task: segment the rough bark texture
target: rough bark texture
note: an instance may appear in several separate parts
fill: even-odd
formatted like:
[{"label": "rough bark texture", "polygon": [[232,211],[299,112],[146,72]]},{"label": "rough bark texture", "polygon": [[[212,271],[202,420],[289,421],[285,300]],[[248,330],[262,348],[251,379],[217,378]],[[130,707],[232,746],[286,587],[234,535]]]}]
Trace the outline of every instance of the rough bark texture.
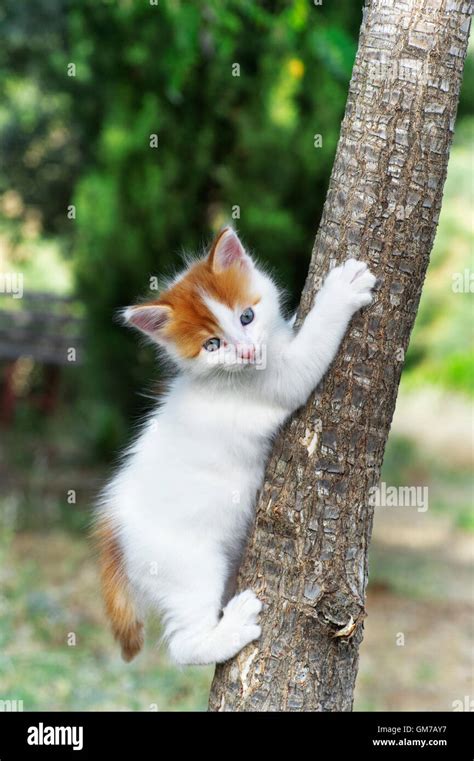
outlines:
[{"label": "rough bark texture", "polygon": [[[277,440],[258,505],[256,523],[239,576],[238,588],[253,588],[264,602],[262,639],[248,646],[232,661],[217,668],[210,699],[210,711],[351,711],[363,625],[373,507],[368,504],[368,489],[378,483],[385,445],[393,414],[404,355],[416,314],[439,214],[469,31],[470,3],[463,0],[367,0],[364,12],[359,46],[327,198],[300,307],[301,318],[308,312],[323,277],[330,267],[352,256],[366,260],[380,280],[374,305],[355,316],[335,363],[308,405],[291,422]],[[334,636],[353,621],[344,636]]]}]

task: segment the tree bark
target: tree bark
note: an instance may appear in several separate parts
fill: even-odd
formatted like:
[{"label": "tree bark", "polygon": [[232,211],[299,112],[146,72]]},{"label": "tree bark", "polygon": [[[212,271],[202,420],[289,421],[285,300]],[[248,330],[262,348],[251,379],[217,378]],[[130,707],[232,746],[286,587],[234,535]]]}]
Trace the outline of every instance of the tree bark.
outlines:
[{"label": "tree bark", "polygon": [[305,316],[328,269],[350,257],[363,258],[380,280],[374,304],[354,317],[333,367],[308,404],[291,420],[276,442],[257,507],[256,522],[238,578],[238,589],[253,588],[264,602],[262,639],[216,670],[209,703],[212,711],[351,711],[365,611],[365,593],[368,577],[368,551],[373,519],[368,490],[379,482],[384,450],[392,418],[404,356],[414,322],[440,210],[470,24],[470,3],[463,0],[367,0],[363,13],[360,40],[329,189],[300,306],[299,319]]}]

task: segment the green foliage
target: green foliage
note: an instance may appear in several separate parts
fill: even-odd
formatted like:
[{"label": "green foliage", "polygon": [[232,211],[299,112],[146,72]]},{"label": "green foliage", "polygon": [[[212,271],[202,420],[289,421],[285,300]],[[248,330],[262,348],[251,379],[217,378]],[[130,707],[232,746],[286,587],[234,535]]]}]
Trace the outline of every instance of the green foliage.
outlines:
[{"label": "green foliage", "polygon": [[471,116],[460,122],[454,138],[439,225],[420,305],[405,365],[404,382],[412,386],[429,383],[472,395],[474,389],[474,356],[472,349],[474,327],[472,303],[474,262],[474,235],[472,225],[473,190],[472,185],[472,161],[474,120]]}]

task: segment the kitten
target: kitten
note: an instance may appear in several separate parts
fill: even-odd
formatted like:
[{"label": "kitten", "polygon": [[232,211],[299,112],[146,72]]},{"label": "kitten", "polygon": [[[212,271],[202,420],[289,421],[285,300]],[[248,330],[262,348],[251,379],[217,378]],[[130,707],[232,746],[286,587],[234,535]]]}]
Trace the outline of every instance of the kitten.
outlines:
[{"label": "kitten", "polygon": [[125,320],[165,349],[180,370],[163,401],[146,422],[141,433],[126,454],[123,464],[105,491],[97,515],[96,532],[100,553],[102,586],[107,612],[126,661],[134,657],[143,645],[143,618],[147,608],[161,612],[171,658],[181,664],[204,664],[226,661],[261,634],[258,619],[262,604],[250,588],[225,601],[226,584],[241,556],[273,438],[286,419],[299,407],[304,404],[331,364],[354,312],[371,302],[375,278],[364,263],[352,259],[330,271],[308,316],[297,333],[280,313],[280,293],[271,278],[255,265],[232,228],[225,228],[216,239],[208,256],[190,265],[156,300],[126,309]]}]

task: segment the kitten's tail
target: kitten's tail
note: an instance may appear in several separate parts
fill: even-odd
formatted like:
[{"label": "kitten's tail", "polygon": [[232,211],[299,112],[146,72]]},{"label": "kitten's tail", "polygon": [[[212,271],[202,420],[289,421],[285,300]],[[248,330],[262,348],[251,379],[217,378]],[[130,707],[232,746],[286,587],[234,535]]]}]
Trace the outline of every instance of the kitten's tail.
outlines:
[{"label": "kitten's tail", "polygon": [[143,624],[138,618],[129,582],[124,569],[123,555],[118,538],[110,519],[101,517],[93,529],[93,538],[98,551],[101,583],[106,612],[111,624],[114,637],[120,643],[123,660],[129,662],[136,656],[143,646]]}]

